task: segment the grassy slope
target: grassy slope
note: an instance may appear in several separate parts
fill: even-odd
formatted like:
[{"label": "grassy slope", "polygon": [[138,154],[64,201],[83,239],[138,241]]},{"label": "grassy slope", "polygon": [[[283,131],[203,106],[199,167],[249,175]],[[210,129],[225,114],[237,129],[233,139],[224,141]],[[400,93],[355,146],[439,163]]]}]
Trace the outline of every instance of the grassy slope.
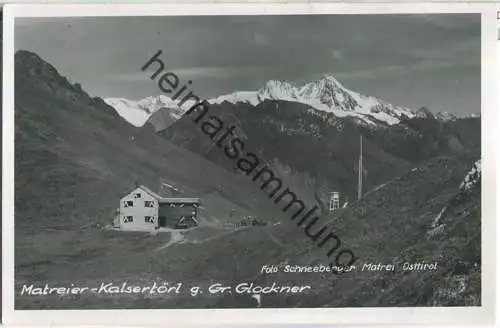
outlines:
[{"label": "grassy slope", "polygon": [[[113,272],[114,281],[146,282],[164,280],[205,287],[213,283],[222,283],[231,286],[241,282],[252,282],[269,286],[274,282],[285,285],[310,285],[314,288],[308,293],[294,296],[266,295],[262,297],[262,307],[387,306],[478,305],[480,301],[480,273],[475,265],[480,266],[480,194],[478,186],[460,202],[452,206],[445,220],[447,224],[446,234],[438,239],[430,239],[427,234],[434,218],[458,193],[458,186],[469,167],[455,158],[438,160],[423,166],[418,171],[410,172],[369,195],[355,207],[346,211],[338,218],[331,218],[333,226],[347,247],[351,248],[360,259],[357,264],[361,265],[366,262],[399,263],[406,261],[438,261],[438,272],[409,272],[382,273],[352,272],[336,278],[329,274],[312,273],[308,274],[288,273],[258,274],[263,264],[327,264],[324,249],[320,249],[304,236],[302,231],[284,221],[278,226],[249,228],[218,236],[209,231],[203,238],[195,237],[200,243],[175,244],[159,250],[154,236],[132,234],[118,236],[96,231],[86,238],[102,247],[96,254],[89,253],[87,259],[79,258],[72,259],[59,266],[59,274],[50,273],[50,278],[56,281],[86,279],[86,283],[96,283],[105,277],[104,272]],[[97,299],[92,296],[76,299],[72,302],[54,296],[44,301],[44,306],[67,308],[84,306],[90,308],[108,307],[119,308],[167,308],[256,307],[249,295],[228,295],[224,297],[202,295],[197,297],[184,296],[156,299],[132,298],[128,297],[114,298],[110,297]],[[128,253],[117,254],[115,244],[122,243]],[[394,199],[389,206],[380,205],[389,198]],[[435,184],[429,187],[427,181],[434,178]],[[460,287],[462,282],[466,288],[462,291]]]}]

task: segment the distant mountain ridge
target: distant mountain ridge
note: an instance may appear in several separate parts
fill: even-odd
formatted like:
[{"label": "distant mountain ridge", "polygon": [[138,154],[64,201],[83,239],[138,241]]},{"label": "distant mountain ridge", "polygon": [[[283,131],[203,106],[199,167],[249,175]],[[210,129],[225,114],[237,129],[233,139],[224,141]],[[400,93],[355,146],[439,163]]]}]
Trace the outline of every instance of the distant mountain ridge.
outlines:
[{"label": "distant mountain ridge", "polygon": [[105,102],[116,110],[118,114],[131,124],[137,127],[143,126],[151,116],[154,113],[161,109],[166,109],[173,120],[179,119],[185,113],[178,105],[178,103],[167,96],[163,95],[152,96],[136,101],[123,98],[108,98],[104,99]]},{"label": "distant mountain ridge", "polygon": [[[415,117],[424,117],[435,118],[441,121],[455,120],[460,117],[448,112],[434,113],[424,106],[417,110],[413,110],[405,107],[395,106],[376,97],[363,95],[344,87],[334,76],[324,75],[320,79],[307,83],[297,88],[285,80],[269,80],[263,87],[256,91],[237,91],[206,100],[212,104],[221,104],[225,102],[234,104],[243,103],[255,106],[267,100],[295,102],[306,105],[315,110],[334,114],[338,118],[346,117],[354,119],[359,124],[373,126],[398,124],[404,119]],[[156,96],[151,96],[138,100],[132,100],[124,98],[105,98],[104,100],[109,106],[113,107],[120,116],[135,127],[141,127],[149,122],[161,129],[167,127],[166,122],[170,125],[182,117],[189,108],[190,104],[185,104],[179,108],[179,100],[174,100],[164,94]],[[479,114],[464,115],[464,117],[478,117]],[[152,115],[162,110],[163,114]],[[162,123],[158,123],[159,119]]]},{"label": "distant mountain ridge", "polygon": [[[399,123],[401,119],[414,117],[416,115],[410,109],[392,105],[375,97],[365,96],[344,87],[338,80],[331,76],[325,75],[320,79],[310,82],[300,87],[296,87],[285,81],[273,80],[268,81],[259,91],[239,91],[206,100],[210,103],[217,104],[225,102],[234,103],[246,103],[255,106],[267,100],[296,102],[307,105],[316,110],[331,113],[338,117],[351,117],[356,119],[358,123],[368,125],[387,124],[391,125]],[[165,95],[161,95],[146,98],[136,101],[123,98],[105,98],[106,103],[115,108],[118,113],[128,122],[137,127],[144,126],[152,114],[165,107],[172,112],[170,115],[173,120],[180,118],[190,107],[185,104],[181,109],[177,102]]]},{"label": "distant mountain ridge", "polygon": [[366,96],[346,88],[334,76],[324,75],[322,78],[308,83],[300,87],[296,87],[285,81],[272,80],[267,82],[265,86],[256,92],[238,92],[208,100],[211,103],[221,103],[225,101],[233,103],[242,102],[256,105],[266,100],[280,100],[297,102],[308,105],[317,110],[332,113],[338,117],[344,117],[348,116],[356,118],[360,124],[375,125],[379,123],[383,123],[391,125],[399,123],[401,119],[414,117],[415,115],[412,110],[402,107],[394,106],[386,102],[374,97]]}]

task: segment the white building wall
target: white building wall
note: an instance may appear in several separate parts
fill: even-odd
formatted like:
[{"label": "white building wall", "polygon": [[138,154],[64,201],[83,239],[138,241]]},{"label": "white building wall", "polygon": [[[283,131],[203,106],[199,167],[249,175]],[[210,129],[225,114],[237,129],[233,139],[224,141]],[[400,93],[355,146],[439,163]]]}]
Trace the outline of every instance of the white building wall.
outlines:
[{"label": "white building wall", "polygon": [[[125,230],[130,230],[151,231],[155,230],[158,225],[158,203],[157,199],[151,196],[151,195],[140,188],[137,188],[120,200],[120,229]],[[145,221],[145,216],[151,216],[153,219],[153,223],[149,223]],[[152,208],[145,206],[145,201],[150,201],[154,204]],[[132,201],[133,206],[129,207],[125,206],[125,201]],[[128,217],[133,217],[133,222],[126,222]],[[136,198],[136,193],[140,197]]]}]

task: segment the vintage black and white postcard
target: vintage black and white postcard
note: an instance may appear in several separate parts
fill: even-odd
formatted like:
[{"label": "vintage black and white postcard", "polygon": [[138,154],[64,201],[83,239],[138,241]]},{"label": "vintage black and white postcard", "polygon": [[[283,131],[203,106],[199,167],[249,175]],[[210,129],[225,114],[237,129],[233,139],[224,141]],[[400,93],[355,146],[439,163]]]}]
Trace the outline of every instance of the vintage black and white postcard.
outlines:
[{"label": "vintage black and white postcard", "polygon": [[155,323],[216,322],[375,323],[476,323],[492,321],[494,303],[495,159],[496,99],[496,14],[495,4],[430,5],[420,9],[412,5],[255,4],[153,5],[9,5],[4,8],[4,164],[3,171],[4,265],[4,314],[11,323]]}]

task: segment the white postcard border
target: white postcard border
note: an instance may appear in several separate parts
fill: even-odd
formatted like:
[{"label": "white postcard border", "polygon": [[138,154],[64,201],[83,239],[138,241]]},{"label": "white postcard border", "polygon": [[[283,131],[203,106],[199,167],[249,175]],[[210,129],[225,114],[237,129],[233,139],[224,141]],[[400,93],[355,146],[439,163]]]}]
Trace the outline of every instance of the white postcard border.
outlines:
[{"label": "white postcard border", "polygon": [[[494,3],[428,3],[424,4],[402,3],[290,3],[286,4],[252,3],[225,3],[171,4],[16,4],[4,6],[3,35],[4,46],[3,51],[3,196],[3,281],[3,315],[5,324],[40,325],[133,325],[220,324],[292,323],[317,324],[415,324],[419,323],[434,324],[471,324],[490,323],[494,321],[496,252],[495,241],[496,211],[495,207],[496,193],[496,142],[498,135],[496,84],[497,67],[496,52],[496,7]],[[219,309],[202,310],[195,309],[141,310],[14,310],[14,91],[14,17],[72,17],[95,16],[244,15],[311,14],[337,14],[468,13],[481,13],[482,23],[482,197],[482,307],[470,307],[340,308],[296,309]]]}]

